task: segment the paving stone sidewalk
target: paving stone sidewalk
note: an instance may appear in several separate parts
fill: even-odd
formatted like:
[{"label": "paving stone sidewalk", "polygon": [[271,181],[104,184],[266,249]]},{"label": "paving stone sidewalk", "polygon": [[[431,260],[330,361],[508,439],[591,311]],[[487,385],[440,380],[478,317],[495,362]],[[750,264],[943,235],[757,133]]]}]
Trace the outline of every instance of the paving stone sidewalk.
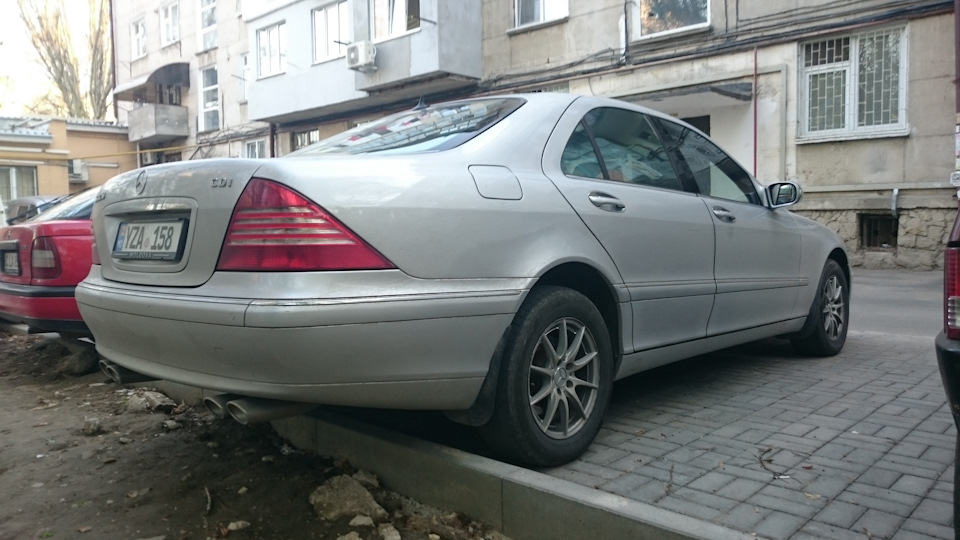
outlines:
[{"label": "paving stone sidewalk", "polygon": [[681,362],[617,383],[611,407],[597,441],[580,460],[542,473],[691,516],[764,538],[820,539],[953,538],[952,502],[955,431],[939,376],[932,337],[897,336],[851,330],[843,353],[833,358],[805,358],[797,355],[786,341],[768,340]]}]

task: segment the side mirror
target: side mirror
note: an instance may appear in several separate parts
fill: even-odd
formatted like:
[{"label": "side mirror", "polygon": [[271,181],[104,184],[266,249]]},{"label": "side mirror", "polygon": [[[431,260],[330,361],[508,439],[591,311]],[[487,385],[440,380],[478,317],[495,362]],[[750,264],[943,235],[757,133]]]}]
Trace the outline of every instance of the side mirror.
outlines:
[{"label": "side mirror", "polygon": [[777,182],[766,187],[768,206],[772,209],[794,205],[800,201],[802,197],[802,191],[798,184],[791,182]]}]

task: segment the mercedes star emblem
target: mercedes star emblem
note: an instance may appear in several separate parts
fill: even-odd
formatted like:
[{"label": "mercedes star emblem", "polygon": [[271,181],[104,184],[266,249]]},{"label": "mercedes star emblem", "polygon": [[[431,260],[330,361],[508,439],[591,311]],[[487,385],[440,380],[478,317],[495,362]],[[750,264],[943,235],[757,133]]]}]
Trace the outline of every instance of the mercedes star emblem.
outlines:
[{"label": "mercedes star emblem", "polygon": [[147,176],[146,171],[141,171],[137,177],[135,186],[137,194],[143,194],[147,181]]}]

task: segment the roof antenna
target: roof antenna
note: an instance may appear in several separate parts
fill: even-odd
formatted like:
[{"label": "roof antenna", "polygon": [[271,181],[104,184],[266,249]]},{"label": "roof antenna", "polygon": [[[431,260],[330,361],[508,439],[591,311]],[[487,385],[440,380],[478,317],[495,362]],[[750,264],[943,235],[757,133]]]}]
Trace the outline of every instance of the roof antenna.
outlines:
[{"label": "roof antenna", "polygon": [[418,103],[412,110],[416,111],[418,110],[422,110],[428,108],[428,106],[424,99],[425,98],[421,95]]}]

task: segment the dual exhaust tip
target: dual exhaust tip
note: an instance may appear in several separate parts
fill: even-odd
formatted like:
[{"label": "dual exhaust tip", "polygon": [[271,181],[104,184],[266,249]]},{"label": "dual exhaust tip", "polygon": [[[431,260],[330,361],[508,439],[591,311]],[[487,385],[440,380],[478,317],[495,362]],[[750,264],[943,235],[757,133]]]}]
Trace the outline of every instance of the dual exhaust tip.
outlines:
[{"label": "dual exhaust tip", "polygon": [[[315,404],[260,398],[248,397],[230,394],[219,394],[204,398],[203,402],[206,408],[218,418],[231,417],[243,425],[259,423],[304,414],[316,408]],[[141,383],[154,381],[158,378],[130,370],[107,360],[102,359],[99,363],[100,370],[117,384],[122,385]]]},{"label": "dual exhaust tip", "polygon": [[203,403],[210,412],[219,418],[231,417],[241,424],[245,425],[265,422],[288,417],[302,415],[316,408],[315,404],[239,396],[231,394],[219,394],[204,398]]}]

